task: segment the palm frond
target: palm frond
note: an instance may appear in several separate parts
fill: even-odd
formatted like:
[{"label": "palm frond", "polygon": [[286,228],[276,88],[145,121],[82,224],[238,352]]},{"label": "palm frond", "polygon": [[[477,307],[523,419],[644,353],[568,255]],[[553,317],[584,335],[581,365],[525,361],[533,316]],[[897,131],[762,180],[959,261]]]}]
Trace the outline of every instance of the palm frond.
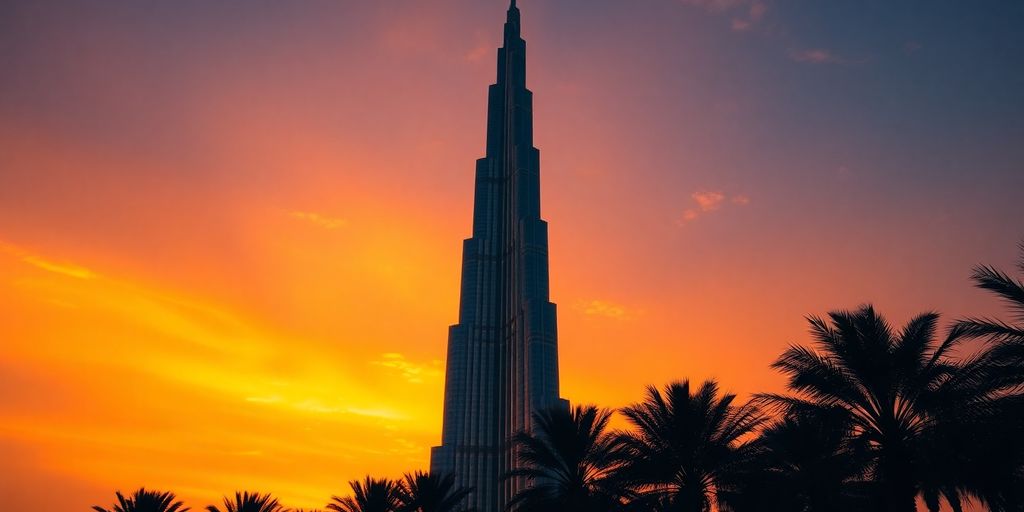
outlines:
[{"label": "palm frond", "polygon": [[1006,302],[1018,321],[1024,322],[1024,283],[993,267],[985,265],[975,267],[972,277],[977,287],[993,292]]}]

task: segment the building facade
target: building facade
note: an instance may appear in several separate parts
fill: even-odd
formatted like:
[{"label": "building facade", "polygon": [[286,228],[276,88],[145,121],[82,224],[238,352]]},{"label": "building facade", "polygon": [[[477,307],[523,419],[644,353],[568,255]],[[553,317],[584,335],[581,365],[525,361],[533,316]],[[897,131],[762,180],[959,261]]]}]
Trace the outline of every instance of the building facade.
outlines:
[{"label": "building facade", "polygon": [[442,439],[442,444],[431,451],[431,472],[454,472],[459,485],[475,489],[467,504],[480,512],[499,512],[525,482],[503,477],[518,464],[509,439],[516,432],[529,430],[534,410],[566,405],[559,397],[556,307],[549,299],[547,223],[540,217],[539,151],[533,146],[532,94],[526,87],[526,43],[521,37],[520,12],[513,0],[504,26],[504,46],[498,50],[496,83],[489,87],[486,156],[476,161],[473,235],[463,243],[459,323],[449,328]]}]

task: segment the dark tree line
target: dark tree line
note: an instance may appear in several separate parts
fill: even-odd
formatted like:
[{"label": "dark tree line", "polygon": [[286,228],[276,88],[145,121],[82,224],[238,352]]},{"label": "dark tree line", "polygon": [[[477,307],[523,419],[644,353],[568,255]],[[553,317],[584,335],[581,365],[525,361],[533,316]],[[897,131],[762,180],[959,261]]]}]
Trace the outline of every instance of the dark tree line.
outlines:
[{"label": "dark tree line", "polygon": [[[711,380],[697,385],[686,380],[648,389],[643,400],[619,410],[632,427],[624,431],[609,430],[610,410],[582,405],[537,412],[533,432],[516,435],[511,441],[519,446],[521,468],[506,477],[525,477],[533,483],[511,501],[508,508],[530,512],[770,512],[916,511],[919,499],[933,512],[944,503],[957,512],[971,499],[993,512],[1024,512],[1024,283],[995,268],[981,265],[972,276],[977,286],[998,295],[1010,308],[1010,320],[967,318],[942,331],[937,313],[922,313],[897,330],[870,306],[809,318],[813,343],[789,347],[771,366],[787,377],[787,394],[759,394],[742,404]],[[333,497],[326,509],[338,512],[456,512],[472,490],[457,487],[453,476],[416,473],[397,481],[369,478],[351,482],[351,497]],[[97,512],[187,512],[173,494],[141,490],[127,498],[117,493],[118,505]],[[270,495],[236,493],[234,499],[224,498],[223,509],[207,506],[209,512],[286,512]],[[979,347],[967,351],[962,343],[978,339]],[[1024,243],[1019,268],[1024,273]]]}]

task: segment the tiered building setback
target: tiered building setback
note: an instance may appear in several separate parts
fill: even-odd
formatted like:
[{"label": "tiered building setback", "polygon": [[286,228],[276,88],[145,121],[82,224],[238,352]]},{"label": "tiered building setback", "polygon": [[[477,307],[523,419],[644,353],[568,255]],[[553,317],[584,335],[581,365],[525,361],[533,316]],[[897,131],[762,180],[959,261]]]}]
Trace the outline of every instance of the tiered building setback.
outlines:
[{"label": "tiered building setback", "polygon": [[498,50],[496,83],[489,88],[486,156],[476,162],[473,234],[463,245],[459,322],[449,328],[442,443],[431,452],[431,472],[454,472],[459,485],[475,488],[467,504],[480,512],[499,512],[525,482],[502,478],[518,464],[509,439],[516,432],[529,430],[534,410],[568,405],[559,396],[556,307],[549,299],[549,283],[547,226],[540,213],[539,151],[533,145],[532,93],[526,88],[526,43],[521,37],[520,12],[513,0],[506,16],[503,47]]}]

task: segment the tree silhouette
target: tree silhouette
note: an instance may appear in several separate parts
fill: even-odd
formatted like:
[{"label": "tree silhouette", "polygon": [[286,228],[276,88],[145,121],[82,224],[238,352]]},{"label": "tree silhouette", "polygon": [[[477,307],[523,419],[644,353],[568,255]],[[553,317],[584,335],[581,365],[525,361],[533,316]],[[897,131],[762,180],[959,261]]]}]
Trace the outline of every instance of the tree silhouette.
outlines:
[{"label": "tree silhouette", "polygon": [[91,507],[97,512],[186,512],[190,510],[180,501],[175,501],[176,497],[172,492],[149,491],[144,488],[140,488],[129,497],[124,497],[119,491],[115,492],[118,502],[108,509],[98,506]]},{"label": "tree silhouette", "polygon": [[543,512],[598,512],[612,510],[619,502],[619,494],[612,479],[612,471],[616,462],[614,437],[605,432],[612,412],[593,406],[576,406],[572,408],[556,407],[536,412],[534,416],[533,431],[517,433],[512,440],[519,449],[520,468],[509,473],[506,478],[524,477],[531,483],[508,502],[507,509]]},{"label": "tree silhouette", "polygon": [[737,485],[731,487],[738,493],[729,500],[737,512],[753,511],[766,512],[774,511],[833,512],[864,510],[870,508],[864,501],[866,492],[862,479],[864,471],[867,446],[852,437],[852,427],[844,411],[832,409],[812,412],[807,411],[790,414],[775,421],[762,431],[754,446],[756,453],[753,464],[741,473]]},{"label": "tree silhouette", "polygon": [[958,479],[955,467],[959,457],[950,444],[974,419],[990,414],[992,394],[977,383],[984,373],[977,361],[957,362],[948,357],[949,352],[964,336],[956,328],[939,344],[935,337],[938,314],[926,313],[915,317],[897,334],[870,305],[855,311],[838,311],[829,314],[829,321],[814,316],[809,319],[815,347],[792,346],[772,365],[789,377],[789,386],[796,394],[789,396],[763,393],[762,399],[792,412],[819,411],[836,408],[845,412],[853,428],[853,437],[868,446],[869,479],[873,483],[874,509],[888,511],[914,511],[917,493],[923,493],[930,510],[937,510],[940,495],[954,507],[959,507],[965,482]]},{"label": "tree silhouette", "polygon": [[457,510],[468,511],[464,508],[460,508],[460,504],[471,494],[472,489],[457,487],[455,483],[455,475],[451,473],[441,475],[417,471],[413,473],[406,473],[397,489],[401,512],[453,512]]},{"label": "tree silhouette", "polygon": [[277,499],[272,497],[270,493],[264,494],[247,492],[235,492],[234,501],[227,497],[223,498],[224,509],[221,511],[218,507],[211,505],[207,507],[207,512],[284,512],[284,508],[279,503]]},{"label": "tree silhouette", "polygon": [[400,500],[400,489],[396,482],[386,478],[377,479],[367,476],[363,482],[356,480],[348,482],[354,494],[348,497],[333,496],[326,509],[337,512],[397,512],[402,504]]},{"label": "tree silhouette", "polygon": [[[975,268],[972,277],[977,287],[992,292],[1008,306],[1013,321],[1008,322],[993,318],[967,318],[956,323],[954,330],[960,332],[964,339],[982,339],[987,343],[981,352],[972,359],[970,367],[973,371],[961,381],[976,392],[990,397],[987,408],[971,417],[959,434],[972,440],[970,451],[957,450],[974,456],[961,458],[957,468],[966,482],[965,489],[994,511],[1024,511],[1024,397],[1020,394],[1024,387],[1024,283],[993,267],[983,265]],[[1017,267],[1024,273],[1024,242],[1019,247],[1021,254]]]},{"label": "tree silhouette", "polygon": [[625,463],[619,474],[625,484],[638,494],[637,505],[668,512],[702,512],[712,510],[713,505],[728,507],[728,498],[736,493],[730,487],[738,480],[737,475],[754,455],[751,445],[744,439],[765,420],[753,404],[733,405],[735,394],[720,395],[717,383],[710,379],[692,394],[689,381],[671,383],[661,392],[655,387],[648,387],[646,400],[625,408],[621,411],[636,429],[621,436]]}]

